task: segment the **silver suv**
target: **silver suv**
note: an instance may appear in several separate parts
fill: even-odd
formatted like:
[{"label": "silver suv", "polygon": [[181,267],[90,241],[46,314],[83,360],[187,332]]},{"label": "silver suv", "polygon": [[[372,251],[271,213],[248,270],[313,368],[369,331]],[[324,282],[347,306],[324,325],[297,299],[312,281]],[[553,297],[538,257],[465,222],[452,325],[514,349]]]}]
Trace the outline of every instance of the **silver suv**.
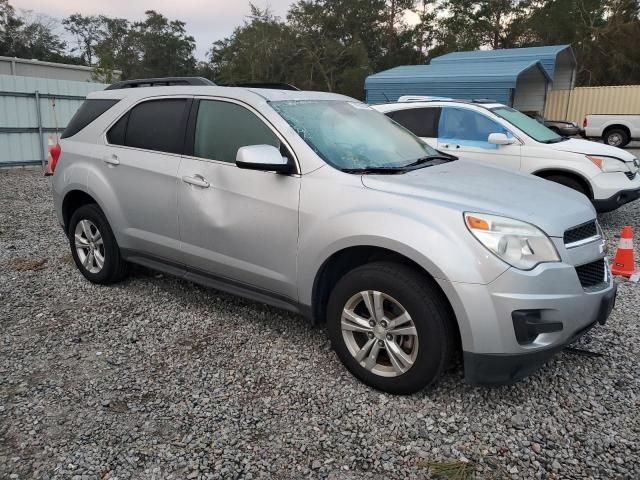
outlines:
[{"label": "silver suv", "polygon": [[562,186],[530,176],[439,153],[384,115],[349,97],[327,93],[207,86],[171,86],[113,89],[90,94],[62,136],[61,154],[52,180],[57,217],[68,236],[76,266],[89,281],[101,284],[115,283],[126,275],[129,263],[139,264],[202,284],[303,314],[314,323],[325,323],[335,351],[347,368],[366,384],[391,393],[412,393],[432,384],[457,357],[463,358],[466,381],[473,383],[506,383],[522,378],[598,322],[604,323],[612,308],[616,292],[603,251],[603,240],[593,208],[585,197]]}]

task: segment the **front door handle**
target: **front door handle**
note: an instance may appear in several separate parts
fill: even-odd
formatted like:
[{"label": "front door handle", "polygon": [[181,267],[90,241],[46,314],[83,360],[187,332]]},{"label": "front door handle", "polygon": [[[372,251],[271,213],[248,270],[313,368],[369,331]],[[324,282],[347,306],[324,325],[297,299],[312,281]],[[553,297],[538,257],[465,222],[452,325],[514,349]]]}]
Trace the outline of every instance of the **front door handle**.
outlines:
[{"label": "front door handle", "polygon": [[210,184],[205,178],[198,175],[193,175],[195,176],[184,176],[182,177],[182,181],[188,184],[194,185],[203,188],[207,188],[211,185]]},{"label": "front door handle", "polygon": [[121,163],[120,162],[118,158],[114,153],[103,158],[103,161],[108,164],[111,165],[118,165]]}]

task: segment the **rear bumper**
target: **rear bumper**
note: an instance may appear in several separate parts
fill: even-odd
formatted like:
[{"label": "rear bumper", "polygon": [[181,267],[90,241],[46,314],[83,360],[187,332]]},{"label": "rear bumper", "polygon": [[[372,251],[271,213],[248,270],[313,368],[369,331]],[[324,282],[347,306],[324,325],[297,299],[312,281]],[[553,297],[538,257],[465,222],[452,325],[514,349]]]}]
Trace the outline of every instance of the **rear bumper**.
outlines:
[{"label": "rear bumper", "polygon": [[617,289],[614,283],[601,297],[596,319],[587,325],[572,333],[570,337],[562,343],[546,349],[520,354],[494,354],[463,352],[465,369],[465,381],[470,384],[509,384],[517,381],[531,374],[566,346],[574,342],[596,325],[596,323],[604,324],[609,316],[615,304]]},{"label": "rear bumper", "polygon": [[597,212],[600,213],[608,212],[616,209],[630,202],[640,198],[640,187],[635,189],[623,190],[614,194],[610,197],[605,199],[594,199],[592,202]]}]

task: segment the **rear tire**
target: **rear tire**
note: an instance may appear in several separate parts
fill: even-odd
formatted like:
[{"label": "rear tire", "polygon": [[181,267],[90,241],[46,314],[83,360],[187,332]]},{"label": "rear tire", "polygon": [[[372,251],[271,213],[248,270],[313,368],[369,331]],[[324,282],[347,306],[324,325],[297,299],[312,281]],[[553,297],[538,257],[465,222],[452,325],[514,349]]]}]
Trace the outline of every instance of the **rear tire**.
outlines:
[{"label": "rear tire", "polygon": [[[327,325],[332,345],[341,361],[353,375],[371,387],[394,394],[411,394],[435,383],[452,360],[457,336],[450,310],[442,293],[432,281],[416,270],[403,264],[388,262],[375,262],[354,269],[339,280],[331,294],[328,302]],[[369,305],[375,313],[370,312]]]},{"label": "rear tire", "polygon": [[576,191],[584,195],[588,198],[590,198],[589,190],[585,189],[583,184],[574,178],[562,175],[551,175],[543,178],[547,180],[563,185]]},{"label": "rear tire", "polygon": [[95,204],[88,204],[80,207],[74,212],[69,223],[69,238],[72,256],[77,267],[86,279],[93,283],[100,284],[110,284],[120,281],[127,275],[129,264],[122,259],[119,247],[109,224],[102,210]]},{"label": "rear tire", "polygon": [[625,146],[630,142],[630,138],[627,132],[623,129],[618,128],[614,128],[605,132],[603,136],[603,141],[607,144],[616,147],[621,148]]}]

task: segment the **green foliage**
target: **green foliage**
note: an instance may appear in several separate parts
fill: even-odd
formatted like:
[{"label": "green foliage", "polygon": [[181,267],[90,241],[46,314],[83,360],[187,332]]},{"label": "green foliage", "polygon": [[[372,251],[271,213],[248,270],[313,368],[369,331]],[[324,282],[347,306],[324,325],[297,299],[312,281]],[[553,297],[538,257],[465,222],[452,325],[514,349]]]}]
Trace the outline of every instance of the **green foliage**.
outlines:
[{"label": "green foliage", "polygon": [[[194,56],[195,41],[187,32],[184,22],[169,19],[154,10],[146,11],[143,21],[131,22],[125,19],[74,14],[63,20],[62,25],[73,39],[70,49],[55,32],[56,24],[49,18],[16,12],[7,0],[0,0],[0,55],[92,65],[95,78],[108,82],[115,81],[114,70],[120,70],[123,78],[187,75],[201,75],[221,83],[252,81],[288,82],[301,88],[340,92],[362,98],[365,77],[369,74],[399,65],[425,63],[431,58],[451,51],[561,44],[571,44],[578,60],[577,85],[631,84],[640,82],[640,10],[638,0],[298,0],[290,6],[285,20],[275,17],[268,8],[264,10],[250,4],[250,15],[230,36],[214,43],[205,62],[197,62]],[[412,10],[420,21],[407,23],[405,13]]]},{"label": "green foliage", "polygon": [[44,16],[33,16],[30,11],[22,15],[18,15],[13,7],[5,0],[0,0],[0,55],[25,58],[35,58],[48,61],[61,61],[68,60],[65,55],[65,43],[54,33],[55,23],[52,19]]}]

